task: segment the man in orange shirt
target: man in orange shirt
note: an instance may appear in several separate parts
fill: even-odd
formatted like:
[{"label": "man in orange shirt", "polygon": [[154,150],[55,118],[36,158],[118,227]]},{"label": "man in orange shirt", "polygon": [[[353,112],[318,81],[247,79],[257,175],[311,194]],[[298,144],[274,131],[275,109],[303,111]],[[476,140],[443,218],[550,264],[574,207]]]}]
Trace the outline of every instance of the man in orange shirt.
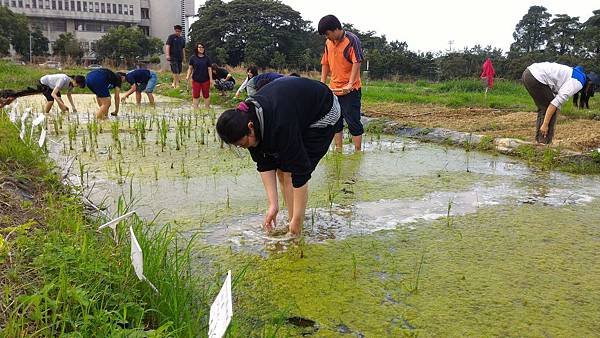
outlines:
[{"label": "man in orange shirt", "polygon": [[327,39],[325,43],[325,47],[321,62],[322,66],[321,82],[325,83],[329,74],[332,74],[329,86],[339,100],[342,115],[335,127],[336,133],[334,139],[336,150],[342,150],[342,143],[343,119],[347,123],[356,151],[361,151],[362,137],[364,130],[360,120],[361,114],[361,92],[360,65],[364,58],[360,40],[355,34],[342,30],[340,21],[333,15],[327,15],[320,20],[318,26],[319,35],[325,35]]}]

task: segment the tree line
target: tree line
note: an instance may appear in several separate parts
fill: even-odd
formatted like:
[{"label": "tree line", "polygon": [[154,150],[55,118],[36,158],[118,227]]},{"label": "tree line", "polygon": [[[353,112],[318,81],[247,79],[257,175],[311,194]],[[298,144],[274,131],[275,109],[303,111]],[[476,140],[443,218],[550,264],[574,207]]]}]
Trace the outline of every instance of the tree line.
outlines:
[{"label": "tree line", "polygon": [[[492,58],[498,76],[515,80],[529,64],[542,61],[554,61],[570,65],[583,65],[586,69],[600,71],[600,9],[593,11],[592,16],[583,23],[579,17],[572,17],[566,14],[551,14],[543,6],[531,6],[516,25],[513,34],[514,41],[507,52],[492,46],[475,46],[456,51],[445,51],[418,53],[410,50],[406,42],[396,40],[388,41],[385,35],[379,35],[373,31],[362,31],[347,22],[343,28],[358,35],[361,40],[369,66],[369,76],[373,78],[413,78],[435,80],[444,80],[477,76],[486,57]],[[201,41],[207,48],[207,52],[216,63],[234,66],[254,64],[261,68],[270,68],[278,70],[320,70],[320,60],[324,46],[324,36],[319,36],[309,21],[303,19],[299,12],[277,0],[234,0],[227,3],[221,0],[208,0],[198,11],[198,20],[191,25],[187,55],[191,55],[194,46]],[[146,37],[138,28],[120,26],[110,30],[93,47],[99,60],[124,61],[128,63],[161,53],[163,43],[162,39]],[[10,44],[19,54],[27,55],[29,51],[29,32],[34,36],[34,55],[43,55],[48,52],[43,46],[48,44],[38,28],[29,29],[26,17],[13,13],[5,7],[0,7],[0,54],[6,54]],[[80,44],[71,33],[65,33],[52,45],[55,55],[77,59],[83,55]],[[366,61],[361,66],[366,71]]]}]

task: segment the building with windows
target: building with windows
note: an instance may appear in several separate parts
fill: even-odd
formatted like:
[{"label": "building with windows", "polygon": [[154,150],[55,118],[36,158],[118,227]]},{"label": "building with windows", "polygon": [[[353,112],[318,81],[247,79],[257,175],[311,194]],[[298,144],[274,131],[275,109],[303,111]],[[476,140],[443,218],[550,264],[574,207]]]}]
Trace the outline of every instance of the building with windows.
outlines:
[{"label": "building with windows", "polygon": [[186,36],[189,29],[188,17],[196,14],[194,0],[115,0],[93,1],[69,0],[0,0],[0,5],[8,7],[13,12],[23,14],[29,18],[31,25],[40,27],[51,44],[58,39],[59,35],[68,32],[72,33],[83,45],[87,58],[93,58],[92,45],[106,33],[110,28],[120,25],[130,26],[135,25],[140,27],[147,35],[159,38],[166,41],[167,36],[173,33],[173,26],[179,24],[185,27]]}]

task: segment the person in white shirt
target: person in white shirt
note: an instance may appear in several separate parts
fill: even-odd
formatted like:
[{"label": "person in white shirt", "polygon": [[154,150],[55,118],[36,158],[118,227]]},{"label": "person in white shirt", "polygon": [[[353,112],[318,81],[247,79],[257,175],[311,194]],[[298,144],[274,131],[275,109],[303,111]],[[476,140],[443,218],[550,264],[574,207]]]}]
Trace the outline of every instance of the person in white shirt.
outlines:
[{"label": "person in white shirt", "polygon": [[538,109],[538,113],[536,125],[536,142],[549,145],[552,141],[557,117],[557,112],[566,101],[572,96],[579,92],[586,84],[588,80],[582,66],[572,67],[556,63],[546,62],[532,64],[523,72],[522,79],[525,87],[534,101]]},{"label": "person in white shirt", "polygon": [[40,80],[40,85],[41,93],[43,94],[47,101],[44,107],[44,113],[48,114],[54,103],[56,101],[61,111],[64,113],[69,111],[68,107],[65,104],[61,97],[61,89],[67,89],[67,97],[74,113],[77,111],[71,94],[72,90],[75,86],[82,88],[86,87],[85,77],[80,75],[74,76],[70,76],[63,74],[52,74],[43,76]]}]

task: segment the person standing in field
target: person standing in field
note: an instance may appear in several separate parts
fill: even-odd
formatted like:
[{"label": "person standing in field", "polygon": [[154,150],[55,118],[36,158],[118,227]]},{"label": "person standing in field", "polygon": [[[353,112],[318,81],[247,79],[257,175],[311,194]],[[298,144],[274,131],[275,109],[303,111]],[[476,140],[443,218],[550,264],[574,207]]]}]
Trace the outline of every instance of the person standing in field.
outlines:
[{"label": "person standing in field", "polygon": [[543,144],[550,144],[553,138],[558,111],[567,100],[585,87],[588,80],[582,66],[572,67],[556,63],[546,62],[531,64],[523,73],[522,80],[525,87],[537,106],[536,141]]},{"label": "person standing in field", "polygon": [[320,19],[318,26],[319,35],[325,35],[327,39],[321,61],[322,66],[321,77],[321,82],[326,83],[327,77],[331,75],[329,86],[338,98],[342,115],[335,128],[336,133],[334,139],[336,150],[341,150],[343,141],[343,120],[346,121],[356,151],[361,151],[362,142],[363,126],[360,120],[361,114],[361,90],[360,65],[364,58],[360,40],[355,34],[342,29],[340,21],[333,15],[327,15]]},{"label": "person standing in field", "polygon": [[136,103],[139,107],[141,103],[142,92],[146,93],[151,106],[155,105],[153,93],[157,83],[157,76],[155,72],[145,69],[136,69],[126,73],[122,72],[117,73],[121,77],[121,81],[126,81],[132,86],[123,96],[121,100],[122,104],[133,93],[135,92]]},{"label": "person standing in field", "polygon": [[117,116],[119,111],[120,99],[120,88],[122,84],[121,77],[110,69],[102,68],[93,70],[86,75],[86,85],[96,96],[96,98],[99,108],[96,112],[96,117],[99,119],[106,119],[108,116],[108,112],[111,105],[110,89],[114,89],[115,110],[110,114],[113,116]]},{"label": "person standing in field", "polygon": [[486,84],[485,93],[487,94],[488,90],[492,89],[493,87],[494,81],[495,71],[490,58],[488,57],[485,61],[482,67],[482,74],[481,72],[480,77]]},{"label": "person standing in field", "polygon": [[189,61],[189,65],[186,77],[186,80],[191,81],[192,87],[193,108],[198,109],[200,95],[202,94],[206,110],[210,108],[210,88],[212,81],[212,71],[210,58],[206,55],[204,44],[198,43],[193,55],[191,57]]},{"label": "person standing in field", "polygon": [[185,57],[185,39],[182,35],[182,25],[175,25],[174,28],[175,33],[170,35],[167,40],[165,46],[166,61],[170,62],[171,71],[173,75],[173,80],[172,87],[176,89],[179,85],[180,79],[180,75],[182,71],[182,64]]}]

